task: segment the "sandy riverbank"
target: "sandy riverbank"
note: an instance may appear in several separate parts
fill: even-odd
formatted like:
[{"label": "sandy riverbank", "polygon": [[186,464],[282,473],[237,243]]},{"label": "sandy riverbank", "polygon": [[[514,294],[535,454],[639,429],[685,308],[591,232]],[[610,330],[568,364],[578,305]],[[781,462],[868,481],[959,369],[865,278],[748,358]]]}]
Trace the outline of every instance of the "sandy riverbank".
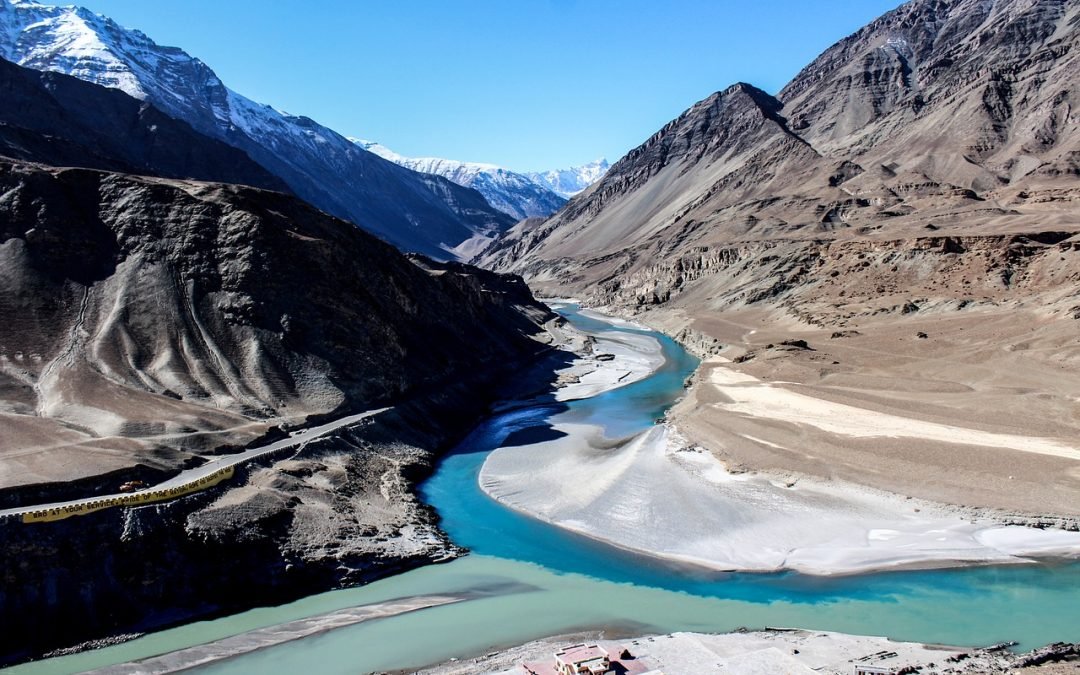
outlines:
[{"label": "sandy riverbank", "polygon": [[87,672],[99,675],[155,675],[199,668],[255,651],[352,625],[467,600],[468,594],[418,596],[359,606],[242,633],[238,635],[137,661],[114,665]]},{"label": "sandy riverbank", "polygon": [[577,643],[596,644],[610,651],[629,650],[635,664],[671,675],[697,675],[701,673],[720,672],[730,675],[759,675],[763,673],[782,673],[789,675],[835,674],[849,675],[858,666],[881,668],[883,672],[917,672],[929,675],[966,673],[1017,672],[1047,675],[1077,672],[1076,647],[1059,646],[1024,654],[1014,654],[1002,649],[977,649],[894,641],[885,638],[820,631],[794,630],[765,630],[722,634],[677,633],[622,640],[611,640],[592,634],[553,637],[478,657],[439,665],[420,671],[420,675],[522,675],[521,663],[553,663],[553,654],[563,647]]},{"label": "sandy riverbank", "polygon": [[556,401],[568,401],[592,397],[609,390],[634,383],[647,377],[664,363],[660,345],[654,340],[644,335],[611,332],[596,335],[590,350],[584,348],[581,354],[569,367],[556,372],[562,384],[555,394]]},{"label": "sandy riverbank", "polygon": [[[631,439],[606,439],[599,428],[555,419],[552,424],[561,437],[535,445],[500,448],[489,456],[480,474],[481,488],[506,505],[543,520],[632,550],[723,570],[765,570],[792,569],[815,574],[842,574],[897,567],[934,567],[956,564],[1021,562],[1033,556],[1080,556],[1080,532],[1001,525],[1000,521],[931,502],[925,502],[839,480],[825,480],[792,474],[732,472],[715,454],[689,446],[673,428],[657,427]],[[714,359],[705,364],[698,379],[711,387],[712,405],[730,415],[854,436],[872,441],[902,437],[928,443],[983,447],[1074,462],[1080,453],[1058,439],[1036,439],[915,420],[817,399],[770,385]]]},{"label": "sandy riverbank", "polygon": [[[586,334],[567,322],[561,325],[548,324],[547,328],[555,344],[563,350],[574,354],[574,358],[567,366],[555,372],[557,388],[554,395],[555,400],[562,402],[589,398],[613,389],[631,384],[647,377],[664,364],[660,343],[648,336],[612,330]],[[581,315],[609,323],[614,326],[644,327],[625,320],[607,316],[591,310],[583,309]],[[572,298],[546,299],[548,305],[556,308],[577,303]]]}]

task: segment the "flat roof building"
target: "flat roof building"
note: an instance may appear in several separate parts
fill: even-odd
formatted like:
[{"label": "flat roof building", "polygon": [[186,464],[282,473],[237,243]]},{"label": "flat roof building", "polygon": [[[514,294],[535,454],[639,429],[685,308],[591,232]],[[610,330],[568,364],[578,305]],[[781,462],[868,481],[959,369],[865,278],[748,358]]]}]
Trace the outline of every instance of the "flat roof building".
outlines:
[{"label": "flat roof building", "polygon": [[608,672],[611,664],[610,656],[607,650],[597,645],[588,646],[584,644],[580,644],[565,648],[555,654],[555,663],[561,675],[603,675]]},{"label": "flat roof building", "polygon": [[545,663],[526,663],[521,667],[527,675],[643,675],[647,672],[662,675],[659,671],[650,670],[647,666],[634,658],[627,649],[615,644],[605,645],[580,643],[563,648],[554,654],[553,661]]}]

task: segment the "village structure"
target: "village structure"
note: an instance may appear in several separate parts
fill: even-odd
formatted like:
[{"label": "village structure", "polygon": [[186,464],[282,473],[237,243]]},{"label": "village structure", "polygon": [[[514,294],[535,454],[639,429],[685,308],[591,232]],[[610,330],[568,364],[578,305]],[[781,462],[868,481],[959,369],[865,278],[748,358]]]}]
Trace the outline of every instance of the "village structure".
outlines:
[{"label": "village structure", "polygon": [[663,675],[662,671],[652,669],[637,659],[625,647],[613,643],[595,644],[580,643],[566,647],[555,653],[553,659],[547,662],[527,663],[521,666],[521,671],[526,675]]}]

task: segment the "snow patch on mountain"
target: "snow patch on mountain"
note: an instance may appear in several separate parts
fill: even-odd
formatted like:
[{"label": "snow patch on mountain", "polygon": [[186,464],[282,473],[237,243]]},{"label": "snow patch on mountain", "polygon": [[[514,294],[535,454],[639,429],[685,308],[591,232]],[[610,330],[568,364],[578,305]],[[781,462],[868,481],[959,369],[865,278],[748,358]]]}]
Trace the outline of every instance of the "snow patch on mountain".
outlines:
[{"label": "snow patch on mountain", "polygon": [[392,162],[421,173],[439,175],[457,184],[478,190],[493,207],[519,220],[531,217],[545,217],[555,212],[565,203],[566,199],[542,183],[538,183],[527,176],[493,164],[469,162],[430,157],[411,158],[403,156],[376,142],[361,139],[349,138],[357,145]]},{"label": "snow patch on mountain", "polygon": [[533,172],[525,174],[528,178],[567,199],[583,191],[604,176],[610,165],[606,159],[602,158],[584,165],[563,169],[557,169],[540,172]]},{"label": "snow patch on mountain", "polygon": [[108,31],[102,31],[106,20],[81,8],[57,8],[16,0],[10,3],[0,1],[0,36],[3,40],[0,53],[4,58],[40,70],[58,70],[86,80],[92,72],[99,84],[119,89],[136,98],[145,99],[146,93],[134,72],[111,53]]}]

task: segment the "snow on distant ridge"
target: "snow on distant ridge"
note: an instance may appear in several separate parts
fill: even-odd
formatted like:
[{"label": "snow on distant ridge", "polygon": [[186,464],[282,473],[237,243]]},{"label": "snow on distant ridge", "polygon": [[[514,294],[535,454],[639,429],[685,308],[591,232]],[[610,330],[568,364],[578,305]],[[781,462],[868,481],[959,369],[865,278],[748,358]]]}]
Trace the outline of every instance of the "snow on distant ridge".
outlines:
[{"label": "snow on distant ridge", "polygon": [[55,6],[20,0],[0,0],[0,57],[29,68],[62,73],[122,91],[190,124],[195,130],[239,148],[272,173],[282,178],[296,195],[328,213],[350,220],[403,249],[442,258],[456,247],[478,236],[492,236],[512,224],[513,219],[490,205],[475,191],[463,188],[442,177],[417,173],[370,153],[333,131],[306,117],[287,114],[247,98],[225,86],[207,64],[176,47],[158,45],[141,31],[124,28],[109,18],[77,6]]},{"label": "snow on distant ridge", "polygon": [[473,188],[480,192],[493,207],[520,220],[531,217],[545,217],[556,212],[567,200],[543,183],[539,183],[528,176],[493,164],[469,162],[430,157],[411,158],[403,156],[376,142],[361,139],[349,138],[364,149],[407,168],[423,173],[438,175],[460,185]]},{"label": "snow on distant ridge", "polygon": [[607,171],[610,165],[605,157],[581,166],[537,172],[528,173],[525,175],[535,182],[545,186],[552,191],[567,199],[583,191],[601,178]]}]

